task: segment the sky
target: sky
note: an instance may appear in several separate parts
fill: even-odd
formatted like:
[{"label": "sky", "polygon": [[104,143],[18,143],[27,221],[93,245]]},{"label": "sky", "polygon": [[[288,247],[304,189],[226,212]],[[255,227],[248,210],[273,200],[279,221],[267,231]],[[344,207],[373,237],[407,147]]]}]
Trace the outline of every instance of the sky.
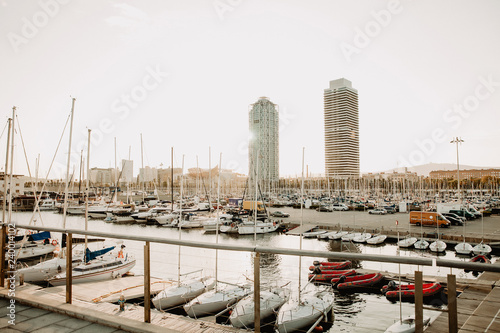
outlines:
[{"label": "sky", "polygon": [[122,159],[133,159],[136,174],[140,166],[165,167],[170,166],[170,151],[173,146],[175,167],[181,167],[183,154],[185,168],[216,166],[222,159],[222,167],[246,174],[248,170],[248,107],[264,95],[280,107],[280,176],[300,176],[303,146],[309,174],[324,174],[323,92],[332,80],[346,77],[359,92],[360,168],[363,173],[428,163],[456,163],[457,151],[451,140],[458,136],[464,141],[459,147],[460,163],[484,167],[500,167],[500,86],[499,1],[438,1],[318,0],[314,1],[278,0],[208,0],[178,1],[46,0],[32,1],[0,0],[0,110],[1,114],[0,167],[4,171],[7,130],[5,126],[14,106],[17,112],[14,145],[14,173],[35,174],[37,159],[39,176],[61,179],[65,173],[69,142],[69,124],[61,137],[75,99],[70,169],[79,169],[81,153],[86,159],[87,131],[91,128],[90,167],[113,167],[115,162],[115,139],[118,165]]}]

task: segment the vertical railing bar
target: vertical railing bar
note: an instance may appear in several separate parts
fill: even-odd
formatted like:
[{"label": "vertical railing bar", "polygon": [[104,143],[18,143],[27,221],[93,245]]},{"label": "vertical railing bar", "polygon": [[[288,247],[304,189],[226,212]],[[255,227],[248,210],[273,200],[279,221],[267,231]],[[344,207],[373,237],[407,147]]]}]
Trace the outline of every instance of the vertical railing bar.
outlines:
[{"label": "vertical railing bar", "polygon": [[72,302],[72,268],[73,270],[72,263],[72,234],[68,232],[67,236],[66,249],[66,303],[71,304]]},{"label": "vertical railing bar", "polygon": [[0,259],[1,257],[0,264],[0,286],[3,287],[5,286],[5,280],[6,268],[5,264],[6,244],[7,232],[6,227],[4,224],[1,228],[0,252]]},{"label": "vertical railing bar", "polygon": [[456,276],[453,274],[447,274],[447,287],[448,291],[447,295],[448,301],[448,316],[449,332],[454,333],[458,332],[458,324],[457,309],[456,286]]},{"label": "vertical railing bar", "polygon": [[144,322],[149,323],[151,322],[151,311],[150,306],[151,302],[150,297],[150,289],[151,285],[150,280],[150,242],[146,240],[144,248]]},{"label": "vertical railing bar", "polygon": [[255,251],[254,264],[254,333],[260,333],[260,253]]},{"label": "vertical railing bar", "polygon": [[423,275],[422,271],[415,271],[415,333],[423,333]]}]

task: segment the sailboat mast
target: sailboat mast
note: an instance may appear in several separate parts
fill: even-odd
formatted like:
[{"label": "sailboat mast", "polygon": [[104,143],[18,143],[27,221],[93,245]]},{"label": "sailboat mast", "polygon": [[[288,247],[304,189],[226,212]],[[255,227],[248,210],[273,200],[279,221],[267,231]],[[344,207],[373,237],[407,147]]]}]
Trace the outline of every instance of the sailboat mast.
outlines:
[{"label": "sailboat mast", "polygon": [[142,177],[142,190],[143,202],[144,204],[145,194],[144,195],[145,188],[145,182],[144,180],[145,176],[145,172],[143,162],[143,144],[142,133],[140,134],[141,144],[141,159]]},{"label": "sailboat mast", "polygon": [[259,149],[257,152],[256,161],[256,165],[255,190],[255,194],[254,209],[253,214],[254,212],[254,242],[256,242],[256,227],[257,223],[258,205],[258,186],[259,166]]},{"label": "sailboat mast", "polygon": [[12,120],[10,117],[8,120],[8,131],[7,140],[6,153],[6,157],[4,175],[4,184],[3,203],[2,218],[2,222],[5,223],[5,218],[7,206],[6,207],[7,193],[7,183],[8,185],[7,179],[7,175],[9,163],[9,150],[10,140],[11,130]]},{"label": "sailboat mast", "polygon": [[72,135],[73,125],[74,113],[74,109],[76,98],[72,98],[71,118],[70,125],[69,141],[68,156],[66,174],[65,193],[64,197],[63,210],[63,229],[67,228],[66,227],[66,218],[68,203],[67,204],[68,197],[69,175],[70,164],[71,158],[71,153]]},{"label": "sailboat mast", "polygon": [[[217,199],[217,203],[216,224],[216,244],[218,244],[219,230],[219,216],[220,196],[220,167],[219,169],[218,180]],[[215,282],[217,287],[218,273],[217,265],[218,261],[218,249],[216,249],[215,260]],[[220,153],[219,165],[221,165],[222,157],[222,153]]]},{"label": "sailboat mast", "polygon": [[16,108],[14,105],[13,110],[12,122],[11,141],[11,146],[10,155],[11,153],[10,166],[9,187],[9,208],[8,217],[9,223],[11,222],[12,212],[12,205],[13,191],[12,187],[13,179],[13,171],[14,149],[14,144],[15,124],[14,120],[15,118],[15,114]]},{"label": "sailboat mast", "polygon": [[[88,133],[87,152],[87,159],[86,172],[87,176],[86,178],[85,199],[85,230],[88,230],[88,208],[89,188],[89,175],[90,177],[89,170],[90,146],[91,130],[92,129],[88,129]],[[88,237],[89,236],[85,235],[85,249],[87,249],[88,243]],[[115,170],[116,172],[116,167]]]},{"label": "sailboat mast", "polygon": [[[304,194],[304,161],[305,147],[303,147],[302,156],[302,169],[301,190],[301,219],[300,224],[302,230],[303,220],[303,214]],[[300,305],[300,301],[301,281],[301,256],[299,256],[299,292],[298,296],[299,300],[298,300]],[[301,231],[300,236],[300,243],[299,247],[301,251],[302,249],[302,241],[303,237]]]},{"label": "sailboat mast", "polygon": [[[183,180],[184,160],[184,156],[183,154],[182,159],[181,177],[180,192],[180,211],[178,221],[179,240],[181,240],[181,227],[182,215],[183,195]],[[180,279],[181,259],[181,247],[179,244],[178,257],[178,285],[180,285]]]},{"label": "sailboat mast", "polygon": [[171,147],[171,183],[170,181],[171,189],[171,211],[173,212],[174,199],[173,184],[173,147]]},{"label": "sailboat mast", "polygon": [[209,145],[209,187],[208,194],[209,212],[213,211],[212,210],[211,199],[212,182],[211,173],[211,148]]}]

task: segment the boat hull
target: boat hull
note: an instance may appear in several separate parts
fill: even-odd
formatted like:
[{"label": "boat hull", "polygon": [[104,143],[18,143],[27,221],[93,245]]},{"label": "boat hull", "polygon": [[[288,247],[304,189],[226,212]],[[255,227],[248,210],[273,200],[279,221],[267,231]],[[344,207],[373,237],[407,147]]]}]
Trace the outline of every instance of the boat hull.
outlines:
[{"label": "boat hull", "polygon": [[[136,260],[133,260],[129,260],[124,264],[120,266],[116,267],[111,270],[96,271],[96,272],[80,274],[75,274],[73,271],[72,278],[72,284],[81,283],[94,282],[113,279],[124,274],[128,272],[135,266]],[[49,279],[49,283],[53,286],[60,286],[66,284],[66,278],[65,274],[62,276],[57,276],[51,279]]]},{"label": "boat hull", "polygon": [[[254,321],[255,312],[254,305],[254,299],[253,295],[249,295],[239,301],[235,307],[234,307],[229,319],[231,323],[234,327],[241,328],[254,327]],[[276,293],[267,291],[261,291],[260,296],[260,319],[262,321],[271,316],[281,306],[285,303],[286,299],[285,295],[280,295]]]}]

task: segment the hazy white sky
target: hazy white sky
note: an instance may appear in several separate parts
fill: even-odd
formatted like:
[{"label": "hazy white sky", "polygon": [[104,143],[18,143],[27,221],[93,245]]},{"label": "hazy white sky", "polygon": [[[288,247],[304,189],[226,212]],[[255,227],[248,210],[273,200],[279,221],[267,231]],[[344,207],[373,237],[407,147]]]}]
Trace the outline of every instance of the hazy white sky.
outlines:
[{"label": "hazy white sky", "polygon": [[[170,146],[174,147],[178,167],[183,153],[187,167],[195,167],[198,154],[200,166],[207,167],[209,145],[212,151],[212,167],[216,164],[222,151],[222,166],[247,173],[248,106],[264,95],[280,106],[281,116],[280,149],[280,175],[300,175],[302,146],[306,148],[306,163],[312,173],[324,173],[323,92],[331,80],[344,77],[352,81],[359,94],[361,171],[366,172],[434,162],[456,163],[456,151],[450,140],[457,135],[466,141],[460,148],[461,163],[480,166],[500,166],[500,86],[499,1],[355,1],[229,0],[175,1],[44,0],[34,1],[0,0],[1,99],[2,128],[16,105],[30,165],[33,171],[37,153],[41,158],[41,173],[47,171],[71,107],[71,96],[76,97],[73,143],[74,163],[78,169],[80,151],[86,142],[86,128],[92,129],[91,166],[110,167],[114,166],[114,140],[116,136],[118,160],[128,157],[130,147],[136,170],[140,164],[140,132],[144,143],[144,164],[154,167],[170,165]],[[15,141],[15,172],[27,174],[26,164],[18,132]],[[58,165],[50,177],[60,177],[66,163],[68,143],[66,134],[56,159]],[[5,132],[0,140],[0,163],[4,165],[6,138]]]}]

